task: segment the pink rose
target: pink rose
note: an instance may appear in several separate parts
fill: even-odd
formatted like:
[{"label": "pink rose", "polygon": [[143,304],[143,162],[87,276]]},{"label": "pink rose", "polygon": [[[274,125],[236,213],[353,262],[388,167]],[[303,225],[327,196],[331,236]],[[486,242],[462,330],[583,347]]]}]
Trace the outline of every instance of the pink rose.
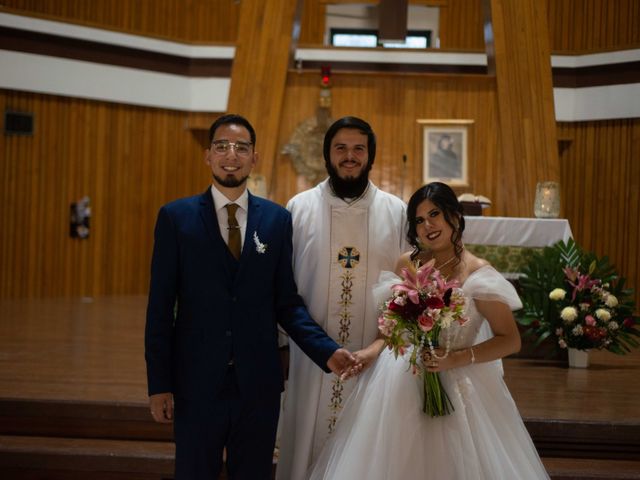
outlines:
[{"label": "pink rose", "polygon": [[596,321],[593,316],[589,315],[586,315],[585,317],[585,321],[586,325],[593,326],[595,326],[596,325]]},{"label": "pink rose", "polygon": [[418,323],[419,327],[422,331],[427,332],[431,331],[434,325],[434,321],[433,318],[423,313],[423,314],[419,315],[418,319]]}]

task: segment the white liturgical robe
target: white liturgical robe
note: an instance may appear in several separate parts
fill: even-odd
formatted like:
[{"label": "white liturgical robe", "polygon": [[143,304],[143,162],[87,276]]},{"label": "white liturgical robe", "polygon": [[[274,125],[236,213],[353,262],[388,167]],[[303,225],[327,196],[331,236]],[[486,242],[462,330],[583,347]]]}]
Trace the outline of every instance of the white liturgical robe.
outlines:
[{"label": "white liturgical robe", "polygon": [[[380,190],[371,183],[363,196],[349,203],[335,196],[326,180],[319,185],[292,198],[287,206],[293,217],[294,272],[298,288],[312,316],[334,340],[352,352],[367,346],[376,338],[378,309],[373,300],[371,290],[381,270],[393,271],[399,256],[410,248],[406,241],[406,205],[399,198]],[[334,427],[343,404],[357,380],[353,379],[342,382],[335,375],[324,373],[291,341],[290,369],[284,404],[282,428],[280,432],[280,455],[276,472],[278,480],[301,480]]]}]

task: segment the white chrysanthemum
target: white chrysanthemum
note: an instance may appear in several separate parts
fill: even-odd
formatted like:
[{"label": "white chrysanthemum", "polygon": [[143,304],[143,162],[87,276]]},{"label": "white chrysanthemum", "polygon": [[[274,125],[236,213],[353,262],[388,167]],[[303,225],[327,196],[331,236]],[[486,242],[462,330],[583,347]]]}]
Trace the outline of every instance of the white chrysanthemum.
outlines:
[{"label": "white chrysanthemum", "polygon": [[619,327],[618,323],[615,321],[610,321],[607,326],[609,330],[614,331],[618,329]]},{"label": "white chrysanthemum", "polygon": [[576,336],[580,336],[583,335],[583,330],[581,325],[576,325],[572,330],[572,335]]},{"label": "white chrysanthemum", "polygon": [[565,348],[567,348],[567,344],[566,343],[563,339],[559,339],[558,343],[560,347],[564,349]]},{"label": "white chrysanthemum", "polygon": [[608,294],[605,299],[605,303],[608,307],[612,308],[617,306],[618,304],[618,300],[614,295],[610,294]]},{"label": "white chrysanthemum", "polygon": [[585,311],[589,310],[590,304],[588,303],[580,303],[579,306],[581,311]]},{"label": "white chrysanthemum", "polygon": [[428,308],[425,310],[425,314],[430,317],[436,322],[440,322],[441,313],[441,309],[434,309]]},{"label": "white chrysanthemum", "polygon": [[552,300],[557,301],[562,300],[564,299],[566,295],[566,291],[564,289],[558,288],[554,288],[549,294],[549,298]]},{"label": "white chrysanthemum", "polygon": [[577,316],[578,318],[578,313],[575,307],[571,306],[570,306],[563,308],[560,315],[563,320],[567,323],[571,323],[576,320]]},{"label": "white chrysanthemum", "polygon": [[446,329],[450,327],[454,320],[453,316],[454,314],[455,313],[449,310],[445,310],[441,315],[440,318],[440,322],[442,326],[443,329]]},{"label": "white chrysanthemum", "polygon": [[610,320],[611,318],[611,313],[607,310],[603,308],[598,308],[595,312],[596,317],[601,320],[606,322]]}]

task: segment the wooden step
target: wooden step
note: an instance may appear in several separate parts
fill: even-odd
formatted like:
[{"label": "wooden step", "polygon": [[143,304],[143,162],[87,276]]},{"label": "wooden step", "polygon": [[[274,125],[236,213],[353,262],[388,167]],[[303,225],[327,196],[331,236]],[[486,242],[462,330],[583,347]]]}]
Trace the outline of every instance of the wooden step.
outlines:
[{"label": "wooden step", "polygon": [[[0,435],[19,435],[49,437],[92,438],[149,441],[173,441],[172,424],[156,424],[149,415],[147,404],[106,403],[79,401],[16,399],[0,398]],[[591,458],[629,460],[640,458],[640,426],[635,422],[610,422],[583,420],[564,420],[524,418],[525,424],[541,456],[550,457]]]},{"label": "wooden step", "polygon": [[542,460],[552,480],[636,480],[640,479],[640,460],[611,460],[576,458],[565,458],[543,457]]},{"label": "wooden step", "polygon": [[58,479],[87,478],[104,480],[109,479],[159,479],[167,479],[173,477],[175,446],[169,442],[131,441],[116,440],[38,437],[30,436],[5,436],[0,436],[0,471],[2,478],[17,478],[24,479],[37,478]]},{"label": "wooden step", "polygon": [[161,441],[171,441],[173,437],[172,425],[155,423],[149,413],[147,405],[137,404],[77,401],[0,398],[0,435],[24,435],[48,437],[90,438]]},{"label": "wooden step", "polygon": [[583,420],[579,421],[556,420],[552,419],[530,419],[524,418],[525,424],[532,438],[540,456],[594,459],[636,460],[640,458],[640,426],[635,422],[610,422]]}]

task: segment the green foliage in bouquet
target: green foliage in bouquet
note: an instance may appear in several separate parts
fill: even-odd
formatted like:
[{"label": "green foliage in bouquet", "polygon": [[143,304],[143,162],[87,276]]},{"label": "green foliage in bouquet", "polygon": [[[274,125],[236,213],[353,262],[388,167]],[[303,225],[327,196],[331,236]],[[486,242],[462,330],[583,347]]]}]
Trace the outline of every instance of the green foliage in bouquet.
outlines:
[{"label": "green foliage in bouquet", "polygon": [[557,350],[569,348],[586,349],[605,349],[617,354],[625,354],[640,345],[639,317],[634,315],[633,289],[624,289],[625,279],[619,276],[607,257],[598,258],[594,253],[584,251],[570,238],[566,243],[562,241],[533,254],[523,270],[524,275],[519,279],[523,309],[517,312],[517,321],[528,328],[523,335],[536,337],[536,347],[547,339],[554,342]]}]

